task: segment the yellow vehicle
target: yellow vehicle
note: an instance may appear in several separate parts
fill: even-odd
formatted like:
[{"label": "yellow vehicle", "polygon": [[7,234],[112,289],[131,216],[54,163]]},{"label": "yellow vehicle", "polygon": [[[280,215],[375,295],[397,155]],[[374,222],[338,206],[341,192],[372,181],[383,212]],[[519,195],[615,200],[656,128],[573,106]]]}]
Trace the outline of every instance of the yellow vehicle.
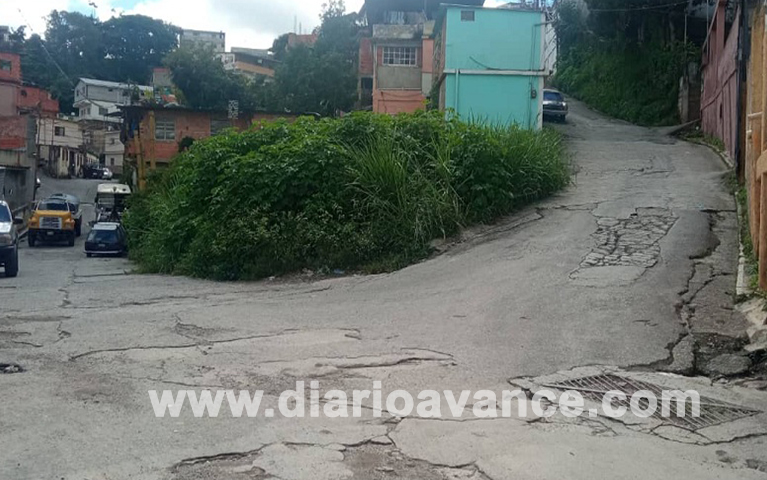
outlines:
[{"label": "yellow vehicle", "polygon": [[30,221],[27,235],[30,248],[34,247],[37,242],[62,241],[66,241],[70,247],[75,245],[76,229],[76,221],[73,215],[69,203],[63,199],[52,198],[47,200],[40,202],[34,211]]}]

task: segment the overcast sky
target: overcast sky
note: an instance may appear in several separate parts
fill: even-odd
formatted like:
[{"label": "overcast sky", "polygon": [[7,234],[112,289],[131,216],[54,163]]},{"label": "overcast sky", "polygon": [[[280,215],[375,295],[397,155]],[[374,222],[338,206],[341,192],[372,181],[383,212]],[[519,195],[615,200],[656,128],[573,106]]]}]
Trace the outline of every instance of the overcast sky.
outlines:
[{"label": "overcast sky", "polygon": [[[318,25],[321,6],[327,0],[0,0],[0,24],[9,25],[13,28],[28,24],[27,32],[43,34],[45,27],[44,17],[52,10],[73,10],[95,15],[104,20],[121,13],[130,14],[138,13],[167,21],[183,28],[226,32],[227,49],[233,46],[256,48],[267,48],[271,46],[273,39],[283,33],[292,32],[296,21],[303,26],[303,31],[308,32]],[[358,11],[365,0],[346,0],[347,11]],[[500,0],[487,0],[486,6],[495,6],[504,2]]]}]

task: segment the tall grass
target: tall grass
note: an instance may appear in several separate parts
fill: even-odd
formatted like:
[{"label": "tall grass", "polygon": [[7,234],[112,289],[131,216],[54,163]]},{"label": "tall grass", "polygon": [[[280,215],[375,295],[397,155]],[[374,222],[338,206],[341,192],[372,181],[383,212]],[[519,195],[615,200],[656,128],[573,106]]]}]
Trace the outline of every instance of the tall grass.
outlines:
[{"label": "tall grass", "polygon": [[174,160],[173,166],[161,176],[151,179],[149,191],[136,196],[126,219],[133,257],[146,271],[181,274],[220,279],[250,279],[302,269],[360,268],[377,271],[401,267],[428,254],[431,240],[452,235],[468,224],[489,221],[564,187],[569,182],[569,169],[559,136],[552,131],[535,132],[460,122],[435,112],[392,117],[359,113],[339,120],[302,119],[293,124],[275,123],[243,133],[232,132],[197,143]]},{"label": "tall grass", "polygon": [[560,89],[611,116],[644,125],[671,125],[679,122],[678,107],[679,80],[691,60],[699,58],[699,51],[691,45],[677,42],[666,45],[655,43],[636,45],[628,43],[624,40],[600,41],[584,39],[561,56],[555,82]]}]

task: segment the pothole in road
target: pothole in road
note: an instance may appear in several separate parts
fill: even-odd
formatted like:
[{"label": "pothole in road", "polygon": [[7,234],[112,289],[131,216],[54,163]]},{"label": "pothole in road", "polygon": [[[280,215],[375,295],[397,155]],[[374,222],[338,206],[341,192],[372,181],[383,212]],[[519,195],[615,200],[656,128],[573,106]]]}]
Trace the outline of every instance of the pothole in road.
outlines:
[{"label": "pothole in road", "polygon": [[653,208],[638,209],[637,213],[626,219],[619,219],[603,217],[598,219],[598,230],[593,236],[597,244],[590,254],[582,261],[581,268],[605,266],[632,266],[644,268],[651,268],[657,263],[660,253],[659,241],[666,236],[677,220],[671,212],[665,209]]},{"label": "pothole in road", "polygon": [[393,445],[366,443],[358,446],[345,447],[341,445],[273,444],[254,452],[225,454],[182,462],[173,469],[173,480],[196,480],[205,478],[248,479],[256,480],[312,478],[316,479],[361,478],[368,480],[489,480],[474,467],[460,468],[450,468],[407,457]]},{"label": "pothole in road", "polygon": [[[650,391],[656,399],[661,399],[672,389],[664,388],[654,384],[611,374],[602,374],[558,382],[544,386],[561,390],[571,390],[581,392],[585,398],[595,402],[601,403],[608,392],[620,392],[625,394],[625,398],[612,398],[613,408],[620,407],[630,408],[631,397],[636,393],[642,391]],[[676,402],[671,400],[670,415],[664,415],[659,403],[652,417],[664,423],[688,430],[695,431],[708,427],[730,422],[762,413],[756,410],[750,409],[713,399],[708,397],[700,396],[700,406],[699,415],[693,415],[692,402],[685,399],[683,416],[678,412]],[[650,402],[646,399],[642,399],[638,402],[642,409],[648,409]],[[683,388],[677,390],[684,392]]]},{"label": "pothole in road", "polygon": [[17,364],[9,363],[0,363],[0,374],[10,374],[21,373],[25,371],[23,367]]}]

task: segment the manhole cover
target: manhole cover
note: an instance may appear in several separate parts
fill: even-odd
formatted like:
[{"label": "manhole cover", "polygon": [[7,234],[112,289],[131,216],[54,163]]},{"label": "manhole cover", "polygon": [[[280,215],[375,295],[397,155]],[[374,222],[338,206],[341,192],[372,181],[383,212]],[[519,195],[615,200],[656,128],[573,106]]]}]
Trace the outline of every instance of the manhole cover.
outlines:
[{"label": "manhole cover", "polygon": [[20,373],[24,371],[23,367],[17,364],[12,364],[0,363],[0,374],[9,374]]},{"label": "manhole cover", "polygon": [[[626,400],[612,399],[613,406],[630,408],[630,399],[636,392],[644,390],[652,392],[659,400],[663,397],[663,391],[673,390],[669,388],[662,388],[657,385],[611,374],[605,374],[564,381],[544,386],[561,390],[573,390],[582,393],[584,397],[601,404],[604,394],[610,391],[620,391],[626,395]],[[671,408],[671,415],[667,417],[663,416],[659,405],[653,417],[667,424],[690,430],[696,430],[737,420],[761,413],[762,412],[719,401],[708,397],[700,396],[700,416],[692,416],[692,402],[686,402],[684,416],[678,416],[675,401]],[[643,400],[639,402],[643,408],[649,405],[648,400]]]}]

